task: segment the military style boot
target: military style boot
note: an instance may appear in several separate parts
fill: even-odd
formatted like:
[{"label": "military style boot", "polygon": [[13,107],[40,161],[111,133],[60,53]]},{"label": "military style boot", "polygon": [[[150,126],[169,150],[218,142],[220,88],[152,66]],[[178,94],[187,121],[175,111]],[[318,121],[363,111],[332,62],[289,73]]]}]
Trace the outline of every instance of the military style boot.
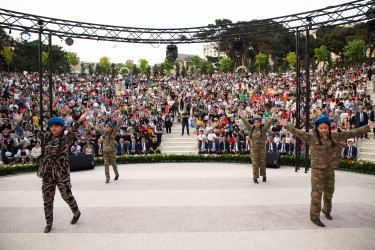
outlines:
[{"label": "military style boot", "polygon": [[313,219],[310,220],[316,225],[320,227],[325,227],[325,226],[320,220],[320,219],[311,220]]},{"label": "military style boot", "polygon": [[254,181],[254,183],[259,184],[258,179],[253,179]]}]

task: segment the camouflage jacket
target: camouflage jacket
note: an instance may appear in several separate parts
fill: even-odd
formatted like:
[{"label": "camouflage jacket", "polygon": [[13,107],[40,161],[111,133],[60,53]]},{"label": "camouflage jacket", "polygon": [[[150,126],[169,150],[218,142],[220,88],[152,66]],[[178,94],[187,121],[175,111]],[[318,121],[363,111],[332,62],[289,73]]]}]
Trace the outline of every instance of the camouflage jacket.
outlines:
[{"label": "camouflage jacket", "polygon": [[333,170],[338,166],[341,153],[341,142],[359,135],[364,134],[370,131],[370,129],[368,125],[356,129],[338,133],[332,133],[332,140],[336,145],[332,148],[332,143],[330,139],[321,138],[322,145],[320,145],[315,133],[309,133],[293,127],[289,122],[285,128],[286,129],[300,138],[304,141],[309,144],[309,148],[311,153],[311,168],[322,169],[326,169]]},{"label": "camouflage jacket", "polygon": [[[71,144],[74,139],[76,132],[80,125],[78,123],[74,123],[71,127],[66,129],[67,133],[60,138],[60,136],[52,136],[51,131],[41,131],[36,129],[33,124],[29,124],[27,121],[23,121],[22,126],[25,130],[33,132],[41,140],[44,150],[42,153],[42,160],[39,167],[37,175],[41,178],[43,177],[45,173],[51,171],[53,178],[64,178],[70,175],[70,169],[68,160],[67,155]],[[61,141],[61,149],[60,146],[60,139]]]},{"label": "camouflage jacket", "polygon": [[[265,150],[266,141],[266,137],[267,139],[266,133],[270,127],[273,121],[273,119],[269,119],[269,121],[263,126],[262,130],[258,129],[254,129],[253,133],[250,136],[250,137],[252,148],[262,149],[263,147]],[[253,125],[251,125],[243,118],[241,118],[242,121],[249,132],[250,133],[253,127]]]},{"label": "camouflage jacket", "polygon": [[102,135],[103,139],[103,152],[111,152],[116,151],[116,145],[115,138],[118,132],[119,128],[119,122],[117,122],[116,126],[111,132],[107,132],[107,131],[97,127],[94,127],[95,131],[99,132]]}]

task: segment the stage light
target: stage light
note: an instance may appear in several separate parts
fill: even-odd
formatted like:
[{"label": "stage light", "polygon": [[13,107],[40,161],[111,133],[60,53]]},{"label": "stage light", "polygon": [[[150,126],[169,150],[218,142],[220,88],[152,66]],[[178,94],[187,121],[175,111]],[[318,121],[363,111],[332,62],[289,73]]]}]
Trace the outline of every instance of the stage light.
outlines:
[{"label": "stage light", "polygon": [[27,41],[29,40],[31,36],[30,35],[28,31],[26,30],[22,32],[21,31],[21,36],[22,40]]},{"label": "stage light", "polygon": [[280,43],[282,41],[282,37],[281,33],[276,33],[274,36],[273,41],[276,43]]},{"label": "stage light", "polygon": [[69,38],[66,38],[65,43],[69,46],[73,45],[74,41],[71,37],[67,37]]},{"label": "stage light", "polygon": [[168,45],[167,48],[166,53],[166,57],[169,62],[173,62],[177,59],[178,55],[178,50],[176,45]]},{"label": "stage light", "polygon": [[235,57],[240,57],[244,52],[244,46],[242,41],[236,40],[238,41],[234,41],[232,45],[232,50]]},{"label": "stage light", "polygon": [[316,36],[320,38],[324,36],[325,32],[325,28],[322,26],[320,26],[316,31]]},{"label": "stage light", "polygon": [[12,32],[11,28],[10,30],[9,28],[9,34],[13,33]]}]

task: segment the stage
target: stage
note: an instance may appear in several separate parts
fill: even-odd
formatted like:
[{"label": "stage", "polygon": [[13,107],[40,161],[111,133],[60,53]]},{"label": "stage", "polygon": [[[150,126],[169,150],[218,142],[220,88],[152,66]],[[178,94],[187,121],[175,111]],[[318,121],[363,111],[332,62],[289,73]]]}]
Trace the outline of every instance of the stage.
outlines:
[{"label": "stage", "polygon": [[267,183],[254,184],[252,180],[252,170],[249,165],[220,163],[159,163],[145,164],[119,165],[120,179],[113,182],[114,174],[111,169],[111,182],[105,185],[104,166],[96,166],[94,170],[71,172],[72,190],[82,214],[76,226],[69,224],[72,216],[70,209],[60,196],[60,192],[56,190],[53,227],[49,234],[43,234],[45,223],[41,187],[41,180],[33,173],[2,177],[0,179],[0,249],[164,249],[326,249],[375,249],[375,176],[341,171],[336,171],[336,187],[333,199],[332,221],[328,221],[321,213],[321,219],[327,228],[319,228],[309,220],[310,188],[310,174],[303,171],[296,173],[293,167],[282,166],[278,169],[267,169]]}]

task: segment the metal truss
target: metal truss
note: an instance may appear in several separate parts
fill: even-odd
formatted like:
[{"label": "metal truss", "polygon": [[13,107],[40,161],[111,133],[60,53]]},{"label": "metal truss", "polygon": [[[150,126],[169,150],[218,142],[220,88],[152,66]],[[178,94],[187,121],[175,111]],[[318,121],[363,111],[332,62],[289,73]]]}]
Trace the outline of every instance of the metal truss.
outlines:
[{"label": "metal truss", "polygon": [[315,29],[321,26],[333,26],[359,22],[368,20],[369,16],[365,14],[375,5],[375,0],[357,0],[343,4],[307,12],[267,19],[221,25],[215,25],[187,28],[138,28],[89,23],[65,20],[46,17],[13,11],[4,9],[0,9],[0,20],[2,28],[9,28],[22,31],[26,30],[32,33],[39,33],[40,29],[40,23],[43,23],[43,30],[47,31],[54,36],[106,41],[133,43],[162,44],[201,43],[214,42],[233,39],[234,35],[241,38],[248,38],[266,36],[272,36],[278,32],[289,32],[304,31],[309,23],[309,30]]}]

